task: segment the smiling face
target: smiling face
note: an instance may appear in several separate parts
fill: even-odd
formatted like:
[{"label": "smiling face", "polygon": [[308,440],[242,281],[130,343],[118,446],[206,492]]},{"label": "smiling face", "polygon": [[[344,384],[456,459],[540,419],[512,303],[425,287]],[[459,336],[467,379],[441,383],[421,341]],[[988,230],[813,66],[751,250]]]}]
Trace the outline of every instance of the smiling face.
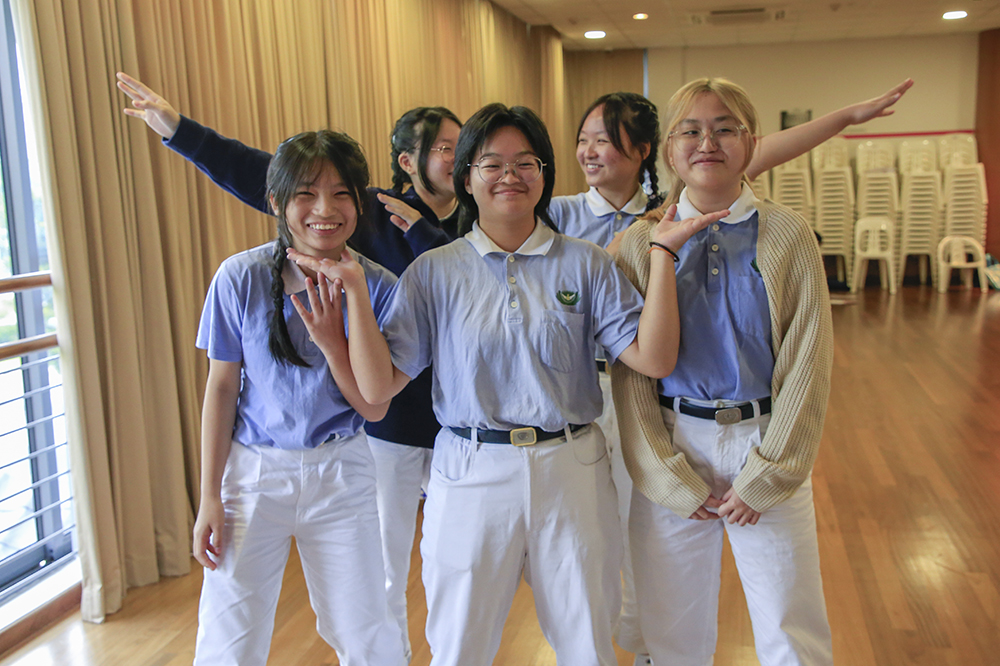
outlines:
[{"label": "smiling face", "polygon": [[617,192],[634,191],[638,184],[642,161],[649,150],[648,146],[641,145],[637,148],[632,145],[626,132],[620,131],[624,152],[617,150],[610,139],[604,123],[603,108],[599,106],[590,112],[582,124],[578,137],[576,156],[586,178],[587,185],[600,189],[604,188]]},{"label": "smiling face", "polygon": [[674,135],[668,138],[665,148],[665,159],[693,196],[709,196],[734,201],[739,196],[743,174],[748,164],[748,158],[752,153],[753,137],[745,130],[739,140],[728,146],[720,146],[718,141],[706,138],[698,145],[688,145],[678,139],[679,133],[696,130],[704,134],[725,127],[740,126],[740,122],[714,93],[706,92],[698,95],[690,108],[671,131]]},{"label": "smiling face", "polygon": [[471,168],[465,180],[466,189],[473,197],[478,207],[480,225],[485,227],[492,224],[517,222],[534,224],[534,210],[541,198],[545,183],[544,172],[528,184],[518,175],[516,166],[519,162],[526,163],[537,156],[524,134],[516,127],[506,126],[500,128],[488,138],[481,148],[473,154],[472,164],[478,164],[483,157],[491,157],[508,166],[504,175],[497,183],[489,184],[478,174],[479,168]]},{"label": "smiling face", "polygon": [[[314,256],[339,259],[346,243],[356,228],[358,214],[351,193],[335,167],[327,161],[322,161],[310,182],[303,182],[296,187],[285,208],[285,220],[295,249]],[[275,201],[272,196],[272,208]]]}]

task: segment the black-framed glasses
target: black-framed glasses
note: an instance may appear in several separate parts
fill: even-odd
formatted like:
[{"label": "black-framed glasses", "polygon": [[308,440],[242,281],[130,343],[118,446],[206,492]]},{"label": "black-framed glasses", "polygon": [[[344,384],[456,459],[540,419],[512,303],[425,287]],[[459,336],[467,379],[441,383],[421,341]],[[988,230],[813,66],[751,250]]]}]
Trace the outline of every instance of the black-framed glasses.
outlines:
[{"label": "black-framed glasses", "polygon": [[667,137],[674,140],[682,147],[689,150],[698,149],[707,138],[720,149],[729,149],[739,142],[743,132],[747,129],[744,125],[727,125],[708,130],[693,128],[671,131]]},{"label": "black-framed glasses", "polygon": [[476,168],[481,179],[486,183],[491,185],[497,183],[504,178],[508,170],[512,170],[519,180],[527,184],[533,182],[539,178],[545,165],[540,158],[532,156],[526,156],[519,158],[514,162],[504,162],[501,158],[487,156],[482,158],[476,163],[466,165],[472,168]]}]

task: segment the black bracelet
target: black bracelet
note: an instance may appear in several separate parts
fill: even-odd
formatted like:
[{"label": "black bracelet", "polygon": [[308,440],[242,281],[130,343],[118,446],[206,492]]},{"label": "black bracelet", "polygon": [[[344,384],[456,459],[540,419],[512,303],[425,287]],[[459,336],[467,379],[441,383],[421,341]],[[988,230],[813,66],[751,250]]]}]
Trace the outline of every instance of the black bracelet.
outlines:
[{"label": "black bracelet", "polygon": [[650,241],[650,246],[651,248],[655,247],[663,250],[667,252],[673,259],[675,263],[680,261],[679,257],[672,249],[665,245],[661,243],[654,241]]}]

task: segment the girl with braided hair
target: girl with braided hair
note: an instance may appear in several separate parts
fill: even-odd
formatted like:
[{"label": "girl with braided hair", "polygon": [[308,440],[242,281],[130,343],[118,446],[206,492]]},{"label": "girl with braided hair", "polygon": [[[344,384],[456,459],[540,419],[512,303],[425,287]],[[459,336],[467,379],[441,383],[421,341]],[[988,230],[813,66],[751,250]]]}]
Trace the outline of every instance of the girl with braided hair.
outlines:
[{"label": "girl with braided hair", "polygon": [[[341,664],[401,666],[406,662],[400,629],[387,610],[376,498],[375,464],[361,425],[384,417],[389,403],[370,404],[361,396],[348,358],[346,319],[339,285],[285,259],[289,248],[339,260],[365,206],[368,168],[360,146],[345,134],[325,130],[296,135],[279,145],[267,172],[267,199],[277,219],[277,240],[232,256],[222,263],[208,291],[196,343],[208,352],[210,363],[203,413],[201,498],[193,538],[193,555],[205,567],[194,664],[264,665],[267,659],[281,583],[292,537],[297,545],[319,633],[336,650]],[[374,313],[385,308],[396,280],[392,273],[357,253],[351,258],[361,266]]]}]

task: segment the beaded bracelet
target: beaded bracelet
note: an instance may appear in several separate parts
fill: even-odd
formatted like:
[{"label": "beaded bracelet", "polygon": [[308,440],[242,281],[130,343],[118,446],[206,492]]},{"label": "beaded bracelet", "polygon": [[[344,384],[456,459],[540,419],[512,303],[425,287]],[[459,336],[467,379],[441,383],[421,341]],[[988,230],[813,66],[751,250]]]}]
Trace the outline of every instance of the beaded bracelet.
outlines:
[{"label": "beaded bracelet", "polygon": [[675,263],[679,261],[679,256],[671,249],[665,245],[661,243],[654,241],[650,241],[650,253],[655,249],[660,249],[668,253],[673,259]]}]

